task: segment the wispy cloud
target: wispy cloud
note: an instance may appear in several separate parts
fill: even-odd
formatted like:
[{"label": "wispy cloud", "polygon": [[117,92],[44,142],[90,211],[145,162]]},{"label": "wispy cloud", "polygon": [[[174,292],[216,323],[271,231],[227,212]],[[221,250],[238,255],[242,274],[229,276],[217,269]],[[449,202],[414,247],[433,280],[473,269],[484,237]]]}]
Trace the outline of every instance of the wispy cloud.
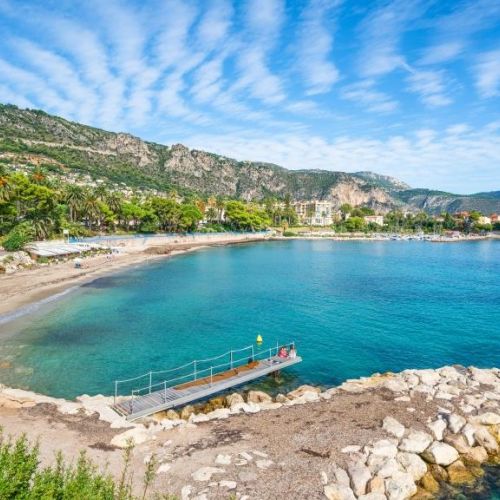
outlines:
[{"label": "wispy cloud", "polygon": [[452,101],[451,98],[446,95],[446,90],[444,82],[444,73],[441,71],[420,71],[412,70],[411,73],[407,79],[409,84],[409,90],[419,95],[421,100],[426,104],[433,107],[450,105]]},{"label": "wispy cloud", "polygon": [[482,54],[479,58],[478,62],[475,67],[476,75],[476,86],[481,96],[487,98],[495,97],[500,95],[500,49]]},{"label": "wispy cloud", "polygon": [[400,47],[400,39],[404,32],[412,27],[411,22],[420,16],[425,9],[426,2],[415,0],[393,0],[370,13],[360,25],[359,32],[363,41],[363,45],[358,64],[363,76],[373,77],[389,73],[399,68],[404,68],[408,65]]},{"label": "wispy cloud", "polygon": [[374,80],[365,80],[360,82],[343,87],[341,91],[341,96],[345,99],[353,102],[364,107],[370,111],[382,113],[386,113],[394,111],[398,106],[398,102],[393,99],[388,95],[376,89]]},{"label": "wispy cloud", "polygon": [[340,5],[340,0],[310,0],[302,15],[298,45],[296,55],[298,67],[306,84],[307,94],[312,95],[328,92],[339,77],[339,72],[332,60],[333,34],[335,27],[335,22],[330,15],[331,11]]}]

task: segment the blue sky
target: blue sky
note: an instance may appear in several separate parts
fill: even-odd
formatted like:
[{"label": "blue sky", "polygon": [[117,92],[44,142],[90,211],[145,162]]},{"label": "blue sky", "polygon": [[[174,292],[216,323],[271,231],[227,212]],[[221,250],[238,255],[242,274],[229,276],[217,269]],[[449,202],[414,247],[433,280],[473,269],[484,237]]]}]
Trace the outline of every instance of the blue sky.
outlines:
[{"label": "blue sky", "polygon": [[0,0],[0,101],[35,108],[108,130],[129,132],[149,140],[166,144],[179,143],[241,159],[273,162],[289,168],[316,168],[346,171],[370,170],[398,177],[411,185],[465,193],[500,189],[500,2],[496,0],[395,0],[391,1],[307,0],[127,0],[46,1]]}]

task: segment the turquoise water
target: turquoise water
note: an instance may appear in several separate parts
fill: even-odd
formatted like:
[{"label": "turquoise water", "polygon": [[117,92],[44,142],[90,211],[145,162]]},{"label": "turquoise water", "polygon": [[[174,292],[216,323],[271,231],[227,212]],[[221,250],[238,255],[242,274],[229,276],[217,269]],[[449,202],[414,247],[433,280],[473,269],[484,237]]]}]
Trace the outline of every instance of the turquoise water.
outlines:
[{"label": "turquoise water", "polygon": [[61,397],[73,397],[80,394],[113,393],[112,380],[179,365],[196,357],[209,357],[225,350],[252,344],[258,332],[263,335],[265,346],[294,339],[304,362],[286,371],[285,381],[289,386],[307,382],[329,386],[348,378],[411,367],[435,367],[454,363],[483,366],[500,366],[500,242],[488,241],[456,244],[434,244],[423,242],[336,242],[324,240],[270,242],[208,249],[124,271],[119,274],[96,280],[28,317],[0,326],[0,382]]}]

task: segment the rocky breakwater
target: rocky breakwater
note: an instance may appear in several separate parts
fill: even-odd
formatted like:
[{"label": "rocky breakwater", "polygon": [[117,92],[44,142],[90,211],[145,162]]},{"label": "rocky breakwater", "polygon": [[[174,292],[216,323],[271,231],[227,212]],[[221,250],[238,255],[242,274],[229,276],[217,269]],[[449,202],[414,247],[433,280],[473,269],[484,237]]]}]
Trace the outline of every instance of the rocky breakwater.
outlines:
[{"label": "rocky breakwater", "polygon": [[[432,498],[438,493],[442,482],[457,485],[474,483],[483,473],[481,465],[486,463],[499,464],[500,420],[500,369],[486,369],[445,367],[437,370],[407,370],[398,374],[375,375],[368,378],[348,381],[341,385],[337,390],[357,393],[381,387],[393,392],[395,401],[411,403],[416,398],[436,405],[436,415],[428,417],[425,427],[415,420],[415,427],[403,425],[389,414],[380,422],[388,437],[359,445],[346,446],[342,451],[347,457],[345,468],[337,467],[331,481],[325,480],[324,494],[330,500],[345,500],[358,498],[364,500],[420,498]],[[410,406],[406,409],[410,414],[417,411]]]}]

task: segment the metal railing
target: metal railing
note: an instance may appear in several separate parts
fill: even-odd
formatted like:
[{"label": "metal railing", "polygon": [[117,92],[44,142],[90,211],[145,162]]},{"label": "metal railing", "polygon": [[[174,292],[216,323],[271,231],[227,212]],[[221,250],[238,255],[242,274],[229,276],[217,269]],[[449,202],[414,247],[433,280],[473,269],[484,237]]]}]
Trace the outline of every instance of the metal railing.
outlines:
[{"label": "metal railing", "polygon": [[[152,370],[144,374],[129,379],[115,380],[114,385],[114,401],[115,405],[120,391],[120,386],[136,381],[145,380],[146,382],[138,387],[131,389],[132,405],[135,398],[147,394],[163,390],[165,391],[165,401],[167,396],[167,389],[180,385],[205,379],[205,383],[212,385],[214,377],[219,374],[231,369],[243,366],[250,361],[256,361],[266,359],[271,359],[278,355],[279,350],[281,345],[290,346],[295,346],[295,342],[290,342],[283,344],[276,342],[276,346],[258,350],[252,345],[239,349],[231,350],[214,357],[203,359],[197,359],[185,364],[171,369],[156,371]],[[176,371],[178,375],[168,379],[163,379],[157,382],[158,375],[163,375],[169,373],[175,374]],[[235,357],[235,355],[244,352],[248,353],[241,357]],[[212,362],[226,358],[226,360],[217,364]],[[182,371],[190,368],[188,373],[182,374]],[[204,367],[209,362],[210,366]]]}]

